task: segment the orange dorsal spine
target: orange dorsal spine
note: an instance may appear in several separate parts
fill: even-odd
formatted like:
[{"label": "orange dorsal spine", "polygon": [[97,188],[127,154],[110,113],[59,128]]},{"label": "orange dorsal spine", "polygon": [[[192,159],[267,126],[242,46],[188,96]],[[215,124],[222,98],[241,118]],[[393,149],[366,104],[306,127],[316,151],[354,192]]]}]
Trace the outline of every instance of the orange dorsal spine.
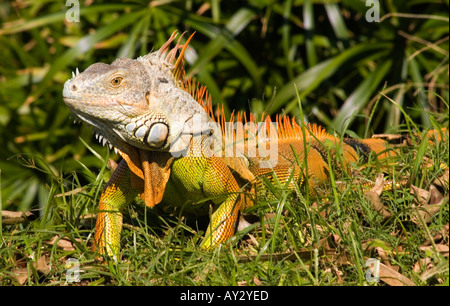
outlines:
[{"label": "orange dorsal spine", "polygon": [[[198,82],[195,78],[187,78],[184,66],[184,56],[189,44],[195,33],[195,32],[188,38],[184,44],[180,44],[181,39],[185,33],[182,34],[173,48],[169,50],[169,46],[176,38],[177,34],[176,30],[159,51],[160,57],[165,56],[166,60],[174,65],[172,71],[173,76],[178,82],[180,87],[191,95],[204,109],[213,121],[218,123],[224,137],[232,137],[233,141],[238,141],[243,136],[245,140],[249,135],[248,130],[241,131],[234,129],[232,125],[227,125],[227,122],[234,123],[238,122],[244,125],[252,123],[257,126],[258,122],[264,122],[268,127],[268,133],[270,136],[271,127],[276,123],[277,138],[281,141],[302,141],[304,136],[308,140],[316,139],[321,142],[328,140],[335,142],[337,139],[320,126],[314,123],[303,127],[297,123],[294,117],[277,115],[274,123],[268,114],[263,113],[259,121],[255,115],[251,113],[247,116],[246,112],[231,113],[229,120],[226,120],[224,109],[218,106],[215,113],[213,109],[211,96],[206,87]],[[367,140],[363,142],[376,152],[385,150],[386,146],[378,141]],[[258,134],[256,136],[258,140]]]}]

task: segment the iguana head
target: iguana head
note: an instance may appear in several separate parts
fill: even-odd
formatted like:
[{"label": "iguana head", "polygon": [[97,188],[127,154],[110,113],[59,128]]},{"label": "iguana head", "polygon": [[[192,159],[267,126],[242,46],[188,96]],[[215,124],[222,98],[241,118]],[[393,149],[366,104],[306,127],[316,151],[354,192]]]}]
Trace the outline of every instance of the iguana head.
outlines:
[{"label": "iguana head", "polygon": [[[183,46],[182,54],[188,44],[181,46],[177,45],[169,52],[169,46],[176,35],[172,35],[168,42],[159,50],[134,60],[126,58],[119,58],[111,64],[97,63],[90,66],[82,73],[76,72],[71,79],[64,84],[63,95],[64,101],[70,108],[75,117],[93,126],[96,134],[105,139],[113,146],[120,150],[127,145],[146,150],[172,152],[184,150],[189,144],[189,137],[208,129],[208,123],[212,121],[203,108],[183,87],[184,70],[181,65],[183,54],[179,55],[178,60],[174,64],[178,50]],[[200,130],[193,130],[194,125]]]},{"label": "iguana head", "polygon": [[82,73],[73,73],[73,77],[64,84],[63,94],[64,102],[68,105],[75,117],[92,125],[97,136],[115,148],[125,160],[129,168],[141,181],[131,180],[137,184],[144,183],[134,187],[143,189],[142,196],[148,206],[153,206],[161,201],[169,177],[174,156],[180,156],[188,150],[195,136],[208,134],[215,126],[204,106],[193,98],[204,94],[204,90],[190,87],[193,83],[186,79],[183,64],[184,53],[192,35],[183,46],[178,42],[175,47],[169,50],[170,45],[177,35],[175,31],[171,37],[159,50],[134,60],[126,58],[117,59],[111,64],[97,63],[90,66]]},{"label": "iguana head", "polygon": [[82,73],[76,75],[65,83],[63,93],[64,101],[71,109],[76,118],[83,120],[93,126],[96,132],[109,141],[112,145],[120,147],[121,141],[142,149],[158,149],[163,147],[167,139],[169,129],[167,119],[163,113],[156,109],[150,110],[148,101],[151,82],[148,74],[139,62],[124,57],[115,61],[110,65],[102,63],[93,64]]}]

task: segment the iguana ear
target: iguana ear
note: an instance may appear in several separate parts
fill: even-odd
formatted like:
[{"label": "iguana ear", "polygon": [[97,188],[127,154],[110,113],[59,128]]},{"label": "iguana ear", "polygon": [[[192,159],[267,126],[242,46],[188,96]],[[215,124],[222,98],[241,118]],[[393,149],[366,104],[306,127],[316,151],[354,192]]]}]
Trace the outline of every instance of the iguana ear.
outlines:
[{"label": "iguana ear", "polygon": [[171,168],[174,158],[170,153],[166,152],[139,150],[141,163],[144,176],[144,192],[141,196],[145,202],[147,206],[152,207],[161,202],[165,191],[166,185],[170,177]]}]

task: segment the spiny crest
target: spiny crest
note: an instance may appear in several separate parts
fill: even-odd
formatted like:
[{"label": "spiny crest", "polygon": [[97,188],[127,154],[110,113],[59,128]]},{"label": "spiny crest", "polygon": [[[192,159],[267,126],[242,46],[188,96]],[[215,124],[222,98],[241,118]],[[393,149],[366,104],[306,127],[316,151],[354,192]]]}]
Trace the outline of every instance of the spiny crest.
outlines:
[{"label": "spiny crest", "polygon": [[[184,55],[187,48],[195,32],[190,36],[184,44],[180,44],[182,38],[186,32],[182,33],[178,40],[176,44],[173,48],[169,50],[170,46],[177,36],[177,31],[174,31],[169,39],[165,42],[161,48],[157,51],[158,57],[166,59],[165,61],[173,65],[172,73],[174,77],[179,83],[182,88],[186,90],[187,81],[184,66]],[[177,58],[177,54],[180,49],[182,50],[179,53]]]},{"label": "spiny crest", "polygon": [[[276,138],[279,140],[293,140],[293,139],[301,141],[304,137],[307,139],[316,138],[320,141],[324,141],[326,139],[334,140],[335,138],[319,125],[315,124],[309,124],[304,128],[297,123],[293,117],[277,115],[274,123],[270,116],[264,113],[261,116],[260,120],[252,113],[250,112],[248,118],[246,112],[238,112],[236,116],[233,110],[228,122],[222,107],[220,113],[217,109],[217,122],[220,126],[224,137],[229,137],[236,141],[247,139],[252,135],[248,133],[252,133],[253,129],[245,129],[246,124],[251,123],[258,129],[255,136],[258,140],[261,136],[261,130],[257,123],[265,123],[265,132],[268,134],[262,134],[264,138],[271,136],[272,131],[276,131]],[[239,122],[243,124],[243,126],[234,126],[231,124],[227,124],[227,122],[233,123]]]},{"label": "spiny crest", "polygon": [[[240,122],[244,124],[253,123],[257,126],[258,122],[266,122],[267,136],[270,136],[272,128],[272,121],[269,115],[263,113],[260,120],[258,121],[255,115],[251,112],[247,118],[246,112],[242,111],[236,113],[232,112],[229,119],[227,121],[223,106],[220,109],[218,106],[216,112],[213,111],[211,96],[205,85],[201,84],[194,78],[187,78],[184,68],[184,54],[195,32],[190,36],[184,44],[179,43],[186,32],[182,33],[174,47],[170,50],[170,46],[177,36],[177,31],[174,31],[168,40],[158,51],[158,56],[165,59],[168,63],[174,65],[172,71],[174,77],[179,83],[180,87],[191,95],[204,109],[214,122],[218,123],[224,136],[227,137],[232,137],[233,140],[246,139],[249,137],[248,130],[244,130],[234,129],[232,125],[225,123],[229,122],[233,123]],[[303,129],[296,121],[294,117],[277,115],[275,122],[278,128],[276,129],[278,139],[303,139],[303,134],[307,138],[315,137],[320,140],[329,139],[334,139],[334,137],[326,132],[323,128],[315,124],[308,124],[308,127]],[[177,52],[181,50],[177,57]]]},{"label": "spiny crest", "polygon": [[[214,113],[212,110],[212,102],[211,97],[205,86],[197,82],[195,78],[187,78],[184,68],[184,55],[191,40],[195,34],[195,32],[190,36],[184,44],[179,43],[186,32],[182,33],[174,47],[170,50],[170,46],[177,36],[177,31],[174,31],[171,36],[157,52],[158,57],[173,65],[172,73],[175,79],[177,80],[180,87],[191,95],[205,110],[214,120]],[[181,49],[178,55],[177,54],[180,49]]]},{"label": "spiny crest", "polygon": [[329,139],[334,139],[334,137],[326,132],[322,127],[316,124],[308,124],[308,126],[304,128],[304,133],[302,130],[303,128],[296,122],[294,117],[285,116],[281,117],[281,115],[277,115],[276,121],[278,125],[278,132],[281,139],[303,139],[303,133],[306,138],[315,137],[320,140]]}]

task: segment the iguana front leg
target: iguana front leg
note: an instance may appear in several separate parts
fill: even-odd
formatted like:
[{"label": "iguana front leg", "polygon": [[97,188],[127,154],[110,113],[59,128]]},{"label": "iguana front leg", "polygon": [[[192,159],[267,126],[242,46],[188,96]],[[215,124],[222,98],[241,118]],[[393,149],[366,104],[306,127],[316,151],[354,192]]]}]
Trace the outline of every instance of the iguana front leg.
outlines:
[{"label": "iguana front leg", "polygon": [[131,172],[125,160],[122,160],[112,175],[103,192],[100,199],[95,231],[95,244],[94,249],[99,255],[104,255],[117,261],[120,248],[120,238],[122,227],[122,215],[121,211],[135,199],[138,194],[138,190],[133,188],[131,182]]}]

